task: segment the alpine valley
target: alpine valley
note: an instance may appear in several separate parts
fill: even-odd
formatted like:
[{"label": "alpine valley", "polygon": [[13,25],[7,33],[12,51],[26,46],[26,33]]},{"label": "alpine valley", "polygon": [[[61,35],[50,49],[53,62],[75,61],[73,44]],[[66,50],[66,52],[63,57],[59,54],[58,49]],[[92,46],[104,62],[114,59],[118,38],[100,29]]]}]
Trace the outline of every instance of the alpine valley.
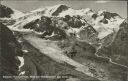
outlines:
[{"label": "alpine valley", "polygon": [[[35,76],[35,78],[20,78],[24,81],[128,81],[128,23],[127,18],[122,18],[118,13],[111,12],[104,10],[96,11],[89,8],[82,9],[76,10],[64,4],[57,5],[48,7],[41,7],[35,10],[25,13],[19,11],[0,4],[0,25],[1,31],[0,38],[1,42],[0,45],[1,55],[0,59],[1,64],[0,68],[1,72],[0,75],[3,76],[10,76],[10,75],[22,77],[25,76]],[[19,81],[19,78],[8,78],[9,79],[0,78],[2,81]]]}]

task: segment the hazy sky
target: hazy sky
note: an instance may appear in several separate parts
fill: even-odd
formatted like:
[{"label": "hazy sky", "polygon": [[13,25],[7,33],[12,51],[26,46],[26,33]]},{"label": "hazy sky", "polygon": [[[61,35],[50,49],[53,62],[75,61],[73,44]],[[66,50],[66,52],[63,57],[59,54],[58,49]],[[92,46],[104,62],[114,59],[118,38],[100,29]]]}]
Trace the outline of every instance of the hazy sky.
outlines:
[{"label": "hazy sky", "polygon": [[97,0],[93,1],[85,1],[79,0],[81,1],[77,0],[73,1],[74,0],[51,0],[53,1],[47,0],[43,1],[39,0],[4,0],[6,1],[2,1],[2,4],[6,5],[12,8],[14,8],[20,11],[25,12],[32,11],[30,10],[36,9],[42,6],[42,7],[47,6],[51,6],[59,4],[64,4],[75,9],[88,8],[92,8],[90,9],[95,10],[97,11],[103,9],[103,10],[107,10],[111,12],[115,12],[122,16],[122,17],[126,18],[127,16],[127,2],[125,1],[108,1],[110,0],[102,1],[95,1]]}]

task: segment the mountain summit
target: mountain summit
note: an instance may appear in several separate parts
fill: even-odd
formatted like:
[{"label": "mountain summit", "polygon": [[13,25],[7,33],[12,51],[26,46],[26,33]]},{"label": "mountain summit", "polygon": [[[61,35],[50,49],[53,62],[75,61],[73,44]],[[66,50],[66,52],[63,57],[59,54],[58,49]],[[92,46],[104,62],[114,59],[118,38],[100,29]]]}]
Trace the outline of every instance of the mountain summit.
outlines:
[{"label": "mountain summit", "polygon": [[[121,23],[125,20],[116,13],[109,12],[104,10],[101,10],[97,12],[92,10],[92,9],[89,8],[78,10],[73,9],[63,4],[58,4],[60,5],[57,5],[50,7],[39,8],[30,12],[25,15],[21,17],[16,19],[16,24],[14,24],[14,28],[15,27],[21,23],[22,21],[22,25],[26,25],[28,23],[33,21],[37,19],[39,19],[43,16],[50,17],[57,17],[64,18],[69,16],[72,17],[79,16],[79,18],[82,24],[83,23],[87,23],[93,27],[98,33],[98,37],[99,39],[103,39],[106,36],[114,32],[119,30],[119,27]],[[72,22],[76,21],[78,20],[75,20]]]}]

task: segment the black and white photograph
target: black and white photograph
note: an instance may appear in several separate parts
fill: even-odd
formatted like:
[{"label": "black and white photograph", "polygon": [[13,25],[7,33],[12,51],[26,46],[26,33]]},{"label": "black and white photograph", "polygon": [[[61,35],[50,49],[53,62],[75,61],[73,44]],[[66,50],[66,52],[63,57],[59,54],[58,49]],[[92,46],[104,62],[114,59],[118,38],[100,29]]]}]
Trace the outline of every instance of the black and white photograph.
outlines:
[{"label": "black and white photograph", "polygon": [[128,0],[0,0],[0,81],[128,81]]}]

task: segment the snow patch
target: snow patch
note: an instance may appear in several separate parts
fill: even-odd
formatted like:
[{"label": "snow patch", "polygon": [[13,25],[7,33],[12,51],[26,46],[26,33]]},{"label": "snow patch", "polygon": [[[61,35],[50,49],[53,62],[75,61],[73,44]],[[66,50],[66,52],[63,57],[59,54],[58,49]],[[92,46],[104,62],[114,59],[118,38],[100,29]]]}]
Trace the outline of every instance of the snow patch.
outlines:
[{"label": "snow patch", "polygon": [[22,57],[17,56],[21,63],[19,67],[19,70],[24,64],[24,58]]},{"label": "snow patch", "polygon": [[25,14],[17,10],[13,9],[12,9],[14,12],[14,14],[11,14],[11,17],[14,19],[20,18],[21,17],[25,15]]}]

